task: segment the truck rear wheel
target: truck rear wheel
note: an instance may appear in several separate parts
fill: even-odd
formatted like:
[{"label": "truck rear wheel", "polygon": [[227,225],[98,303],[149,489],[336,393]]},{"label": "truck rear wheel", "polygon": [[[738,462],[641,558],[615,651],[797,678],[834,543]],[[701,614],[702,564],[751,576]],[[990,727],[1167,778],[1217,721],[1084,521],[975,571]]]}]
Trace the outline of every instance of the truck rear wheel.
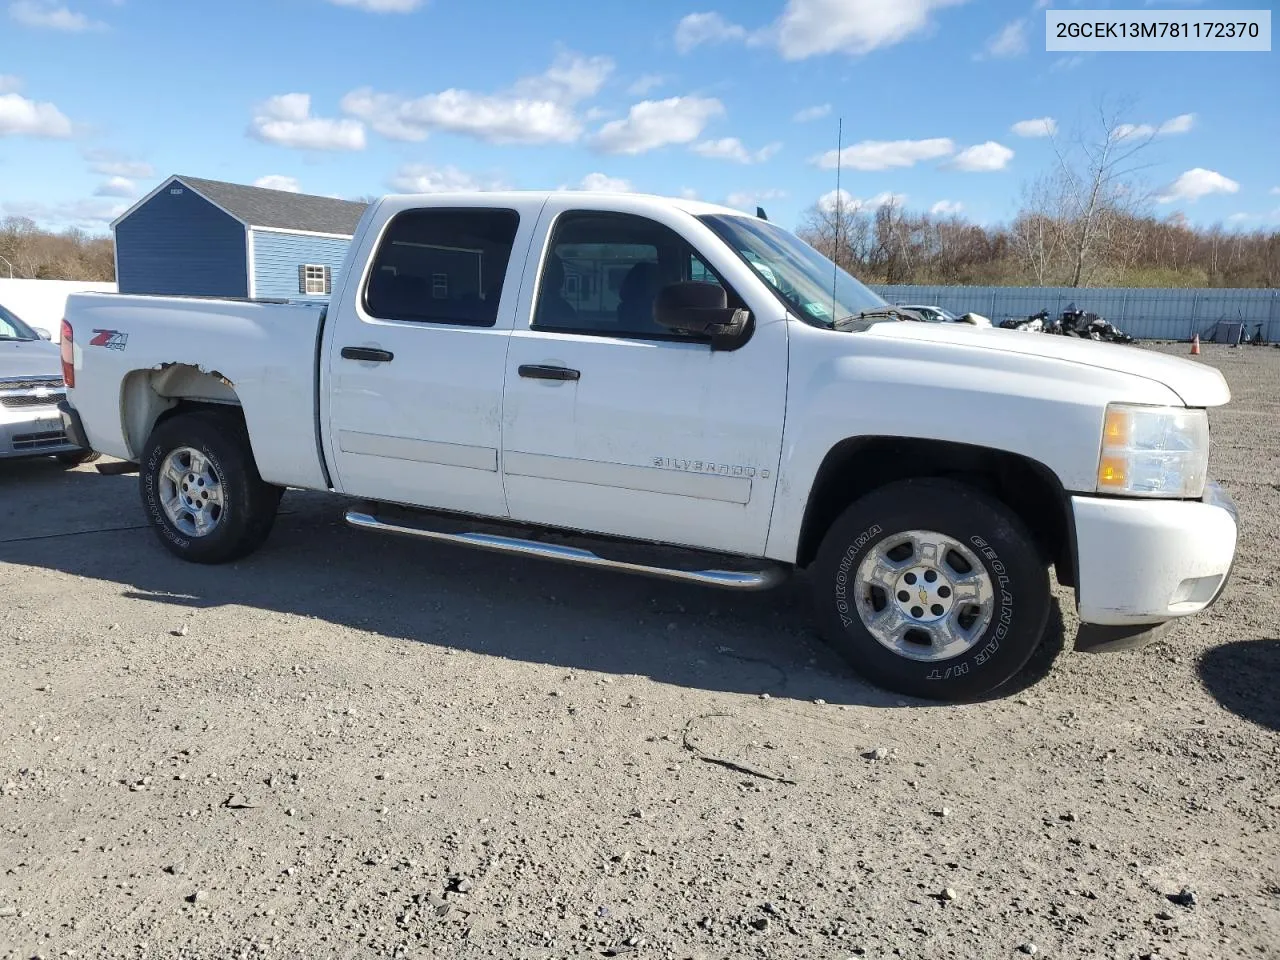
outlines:
[{"label": "truck rear wheel", "polygon": [[828,530],[810,570],[818,621],[824,637],[860,673],[882,688],[930,700],[964,701],[990,693],[1014,676],[1028,661],[1044,637],[1051,602],[1047,566],[1022,521],[999,501],[963,484],[947,480],[922,478],[896,482],[871,492],[848,507]]},{"label": "truck rear wheel", "polygon": [[271,530],[283,490],[262,480],[256,467],[243,421],[234,414],[203,410],[166,419],[153,430],[143,454],[140,475],[140,490],[144,508],[162,544],[178,557],[195,563],[218,564],[241,558],[259,547]]}]

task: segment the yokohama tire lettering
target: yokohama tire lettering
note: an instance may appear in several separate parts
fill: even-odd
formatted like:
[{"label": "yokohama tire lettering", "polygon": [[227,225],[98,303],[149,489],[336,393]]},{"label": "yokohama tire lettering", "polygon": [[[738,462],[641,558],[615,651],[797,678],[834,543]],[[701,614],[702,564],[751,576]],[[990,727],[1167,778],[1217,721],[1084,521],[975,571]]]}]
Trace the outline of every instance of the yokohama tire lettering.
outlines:
[{"label": "yokohama tire lettering", "polygon": [[848,547],[839,564],[836,576],[835,596],[836,606],[843,626],[848,627],[852,622],[849,605],[847,588],[850,570],[855,559],[862,548],[875,537],[881,534],[882,528],[877,525],[873,525],[855,538],[852,544]]}]

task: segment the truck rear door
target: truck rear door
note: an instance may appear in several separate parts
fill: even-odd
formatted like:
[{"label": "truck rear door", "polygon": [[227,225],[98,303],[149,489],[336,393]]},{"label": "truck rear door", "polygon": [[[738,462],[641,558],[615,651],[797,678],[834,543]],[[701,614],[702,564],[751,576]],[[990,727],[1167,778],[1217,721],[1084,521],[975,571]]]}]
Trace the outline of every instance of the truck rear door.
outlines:
[{"label": "truck rear door", "polygon": [[351,262],[362,266],[346,279],[327,326],[321,393],[326,454],[336,488],[351,496],[501,517],[507,514],[499,463],[502,392],[507,347],[525,260],[542,201],[518,200],[511,204],[483,201],[446,206],[404,206],[368,230]]}]

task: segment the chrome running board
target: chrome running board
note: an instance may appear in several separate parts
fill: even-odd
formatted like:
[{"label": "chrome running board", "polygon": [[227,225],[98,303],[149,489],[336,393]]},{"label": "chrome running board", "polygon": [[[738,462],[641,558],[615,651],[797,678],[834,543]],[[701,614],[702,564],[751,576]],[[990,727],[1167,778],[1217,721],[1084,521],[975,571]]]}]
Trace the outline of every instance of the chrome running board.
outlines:
[{"label": "chrome running board", "polygon": [[381,520],[371,514],[356,510],[348,510],[345,514],[346,523],[357,528],[467,546],[491,551],[570,563],[581,566],[603,568],[681,582],[687,582],[742,591],[757,591],[773,588],[786,580],[787,572],[783,567],[769,564],[760,569],[736,571],[715,569],[701,570],[687,570],[609,559],[587,549],[477,532],[447,532],[403,525]]}]

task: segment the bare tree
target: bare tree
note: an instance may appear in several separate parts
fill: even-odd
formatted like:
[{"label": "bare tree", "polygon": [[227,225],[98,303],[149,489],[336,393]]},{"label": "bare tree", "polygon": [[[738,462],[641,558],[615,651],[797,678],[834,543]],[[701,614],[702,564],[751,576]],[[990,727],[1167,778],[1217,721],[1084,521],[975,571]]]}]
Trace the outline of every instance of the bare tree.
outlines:
[{"label": "bare tree", "polygon": [[1143,199],[1135,185],[1135,176],[1143,168],[1136,160],[1157,134],[1155,129],[1122,122],[1122,110],[1109,108],[1103,101],[1097,108],[1098,129],[1091,133],[1077,133],[1068,145],[1059,141],[1056,134],[1049,136],[1058,162],[1058,218],[1067,230],[1066,243],[1070,266],[1069,286],[1080,287],[1102,252],[1101,248],[1120,218],[1137,210]]}]

